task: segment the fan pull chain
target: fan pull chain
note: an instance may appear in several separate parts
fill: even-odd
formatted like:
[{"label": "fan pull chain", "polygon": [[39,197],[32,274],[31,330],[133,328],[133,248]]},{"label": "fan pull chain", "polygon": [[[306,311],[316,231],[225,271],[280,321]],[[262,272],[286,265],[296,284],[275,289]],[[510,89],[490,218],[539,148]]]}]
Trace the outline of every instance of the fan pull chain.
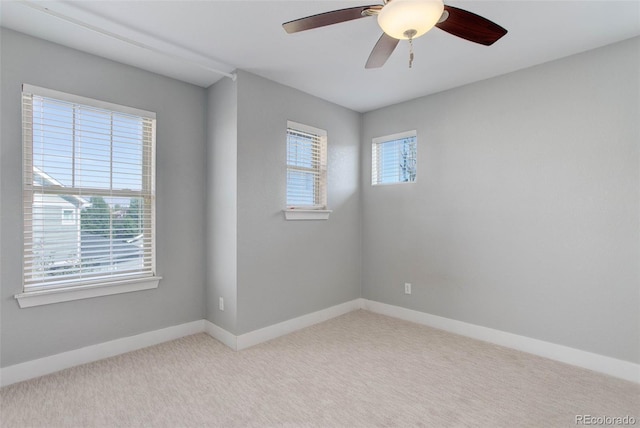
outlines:
[{"label": "fan pull chain", "polygon": [[414,59],[413,45],[413,41],[412,38],[409,38],[409,45],[410,49],[409,60],[409,68],[412,68],[412,64]]},{"label": "fan pull chain", "polygon": [[414,29],[409,29],[404,32],[404,36],[408,38],[410,50],[409,61],[409,68],[412,68],[413,58],[414,60],[413,43],[413,38],[417,33],[418,32]]}]

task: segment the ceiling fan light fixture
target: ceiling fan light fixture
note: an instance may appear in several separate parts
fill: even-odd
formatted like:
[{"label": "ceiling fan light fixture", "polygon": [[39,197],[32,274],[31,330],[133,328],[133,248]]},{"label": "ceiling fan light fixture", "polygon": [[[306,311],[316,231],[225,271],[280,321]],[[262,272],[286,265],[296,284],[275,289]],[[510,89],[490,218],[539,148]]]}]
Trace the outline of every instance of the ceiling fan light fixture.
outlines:
[{"label": "ceiling fan light fixture", "polygon": [[434,27],[439,20],[444,10],[444,5],[443,0],[390,0],[382,9],[378,15],[378,24],[386,34],[396,39],[411,39],[419,37]]}]

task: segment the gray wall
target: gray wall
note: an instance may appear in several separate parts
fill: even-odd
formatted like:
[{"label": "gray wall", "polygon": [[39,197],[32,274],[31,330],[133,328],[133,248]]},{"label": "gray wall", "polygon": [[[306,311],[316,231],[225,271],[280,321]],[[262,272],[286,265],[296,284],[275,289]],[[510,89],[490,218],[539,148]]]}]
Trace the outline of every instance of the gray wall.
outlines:
[{"label": "gray wall", "polygon": [[[2,101],[0,157],[1,195],[0,229],[2,234],[0,270],[1,349],[0,363],[3,367],[21,362],[123,337],[201,319],[205,314],[203,298],[205,238],[204,234],[205,190],[205,132],[206,92],[200,88],[14,32],[2,28],[1,39],[1,89]],[[157,273],[163,277],[158,289],[20,309],[13,296],[21,291],[22,232],[21,198],[21,83],[26,83],[157,112]]]},{"label": "gray wall", "polygon": [[[359,175],[360,114],[246,72],[240,72],[238,78],[238,258],[238,313],[237,334],[243,333],[357,298],[360,294],[360,224]],[[285,221],[282,211],[285,207],[286,173],[286,133],[287,119],[326,130],[328,134],[328,205],[333,212],[327,221]]]},{"label": "gray wall", "polygon": [[[226,78],[219,81],[208,89],[207,178],[207,247],[206,274],[207,282],[205,294],[207,311],[206,316],[208,320],[230,332],[235,331],[236,322],[237,292],[237,186],[238,169],[237,148],[237,83]],[[225,306],[224,311],[218,310],[218,300],[220,296],[224,299]]]},{"label": "gray wall", "polygon": [[[367,113],[363,116],[362,173],[363,220],[363,297],[635,362],[640,362],[639,194],[640,43],[638,38],[493,79]],[[371,138],[413,129],[418,130],[418,183],[404,185],[371,187]],[[403,282],[413,283],[413,295],[403,295]]]}]

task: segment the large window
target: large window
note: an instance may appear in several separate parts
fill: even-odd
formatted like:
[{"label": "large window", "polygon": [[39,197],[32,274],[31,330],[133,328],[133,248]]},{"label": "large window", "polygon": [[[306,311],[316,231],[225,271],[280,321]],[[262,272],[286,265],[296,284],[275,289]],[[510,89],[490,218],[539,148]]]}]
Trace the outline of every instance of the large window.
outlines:
[{"label": "large window", "polygon": [[144,111],[23,84],[22,108],[23,112],[24,194],[24,253],[23,286],[25,294],[47,290],[128,282],[155,277],[155,114]]},{"label": "large window", "polygon": [[374,138],[372,145],[372,185],[387,184],[409,182],[415,182],[417,173],[416,165],[417,161],[417,135],[415,130],[383,137]]},{"label": "large window", "polygon": [[314,209],[321,210],[326,209],[327,201],[326,181],[327,177],[327,135],[326,131],[297,123],[288,121],[287,126],[287,181],[286,204],[288,209]]}]

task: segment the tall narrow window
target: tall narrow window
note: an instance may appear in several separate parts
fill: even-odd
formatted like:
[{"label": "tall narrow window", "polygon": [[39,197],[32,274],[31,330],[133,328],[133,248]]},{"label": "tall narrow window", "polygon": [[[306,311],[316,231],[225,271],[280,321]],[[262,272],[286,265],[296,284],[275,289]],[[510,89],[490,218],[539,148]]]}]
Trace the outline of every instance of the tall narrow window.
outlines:
[{"label": "tall narrow window", "polygon": [[417,136],[416,131],[411,131],[383,137],[374,138],[372,145],[372,185],[387,184],[409,182],[415,182],[417,173]]},{"label": "tall narrow window", "polygon": [[322,210],[327,208],[327,191],[326,187],[327,171],[327,135],[326,131],[297,123],[288,121],[287,126],[287,183],[286,204],[289,209],[313,209]]},{"label": "tall narrow window", "polygon": [[23,288],[25,292],[109,283],[155,277],[155,113],[112,104],[24,84],[22,96],[24,172],[23,186],[24,240]]}]

